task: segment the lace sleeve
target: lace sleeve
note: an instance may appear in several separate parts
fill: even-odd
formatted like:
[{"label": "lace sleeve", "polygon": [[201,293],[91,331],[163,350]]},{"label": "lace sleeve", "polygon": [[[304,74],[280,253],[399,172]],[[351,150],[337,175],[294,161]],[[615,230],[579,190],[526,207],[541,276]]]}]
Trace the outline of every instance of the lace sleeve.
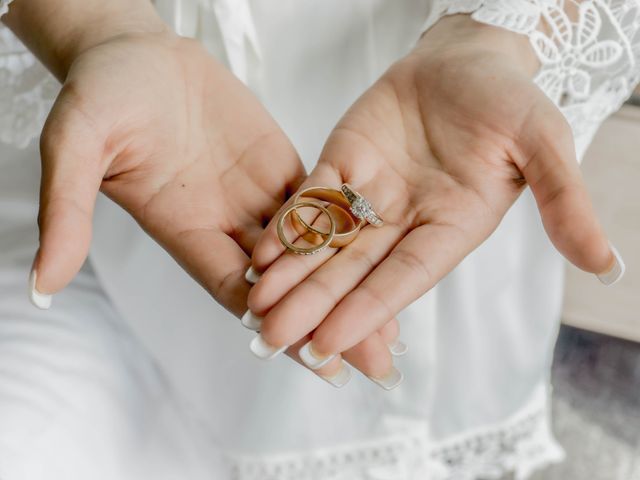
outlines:
[{"label": "lace sleeve", "polygon": [[12,1],[13,0],[0,0],[0,17],[7,13],[8,11],[9,5]]},{"label": "lace sleeve", "polygon": [[540,68],[534,81],[558,106],[573,128],[579,153],[583,152],[595,131],[604,119],[622,105],[640,79],[640,2],[632,0],[435,0],[424,30],[432,26],[441,16],[459,13],[470,13],[475,21],[504,28],[528,36],[540,63]]},{"label": "lace sleeve", "polygon": [[[60,88],[58,83],[54,78],[35,58],[9,29],[0,22],[0,144],[7,144],[19,148],[24,148],[39,136],[43,123]],[[0,0],[0,15],[6,13],[11,0]]]}]

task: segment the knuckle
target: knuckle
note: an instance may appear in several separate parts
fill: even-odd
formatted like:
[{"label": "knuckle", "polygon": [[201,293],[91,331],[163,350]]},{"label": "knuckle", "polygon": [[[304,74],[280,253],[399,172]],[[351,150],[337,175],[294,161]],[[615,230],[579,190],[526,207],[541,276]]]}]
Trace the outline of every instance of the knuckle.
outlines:
[{"label": "knuckle", "polygon": [[323,354],[332,354],[341,353],[341,349],[340,345],[338,341],[338,337],[333,329],[321,329],[317,330],[313,337],[313,341],[314,349]]},{"label": "knuckle", "polygon": [[430,282],[432,275],[422,259],[416,254],[410,250],[398,249],[392,253],[392,257],[401,264],[401,266],[417,275],[424,282]]},{"label": "knuckle", "polygon": [[375,266],[375,263],[367,251],[363,249],[355,246],[351,248],[346,248],[343,250],[346,256],[346,261],[349,263],[362,264],[366,266],[368,271],[372,270]]},{"label": "knuckle", "polygon": [[[391,356],[386,350],[382,350],[366,347],[360,349],[360,353],[357,362],[359,371],[360,370],[368,376],[381,377],[387,373],[390,369],[392,364]],[[366,340],[363,344],[367,344]]]},{"label": "knuckle", "polygon": [[261,315],[272,306],[275,296],[271,289],[273,283],[270,277],[265,275],[265,277],[261,278],[259,282],[252,286],[249,292],[247,300],[247,305],[250,310],[256,314]]},{"label": "knuckle", "polygon": [[287,317],[281,315],[275,316],[271,315],[266,317],[261,326],[261,334],[269,344],[278,347],[294,344],[300,337],[296,337],[294,329],[289,328],[289,322]]},{"label": "knuckle", "polygon": [[395,318],[391,320],[381,328],[380,333],[383,338],[386,342],[391,342],[395,340],[399,336],[400,332],[399,321]]},{"label": "knuckle", "polygon": [[340,370],[342,362],[340,357],[342,356],[338,355],[326,365],[314,371],[316,373],[323,376],[331,376],[337,374]]},{"label": "knuckle", "polygon": [[333,305],[337,303],[340,297],[333,289],[328,282],[325,281],[325,280],[312,275],[305,280],[306,287],[312,289],[315,296],[320,295],[325,297],[327,301]]},{"label": "knuckle", "polygon": [[371,312],[379,309],[383,310],[385,318],[392,318],[394,314],[391,307],[379,292],[371,287],[371,286],[365,283],[360,286],[357,291],[361,297],[362,305],[366,307],[367,311]]},{"label": "knuckle", "polygon": [[222,278],[221,278],[208,287],[208,289],[211,295],[218,300],[232,298],[237,290],[237,287],[240,281],[244,281],[244,273],[243,269],[235,269],[225,274]]}]

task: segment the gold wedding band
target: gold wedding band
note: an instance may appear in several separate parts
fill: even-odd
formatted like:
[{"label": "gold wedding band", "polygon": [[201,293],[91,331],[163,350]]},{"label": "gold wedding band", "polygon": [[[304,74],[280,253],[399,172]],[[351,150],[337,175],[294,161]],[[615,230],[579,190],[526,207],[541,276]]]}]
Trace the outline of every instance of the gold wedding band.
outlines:
[{"label": "gold wedding band", "polygon": [[[350,211],[351,206],[349,202],[340,190],[324,187],[311,187],[297,193],[294,198],[294,202],[299,202],[301,198],[311,198],[324,201],[330,204],[326,208],[328,209],[336,221],[336,232],[329,246],[335,248],[339,248],[345,246],[353,241],[357,235],[359,231],[367,222],[363,219],[357,219]],[[302,237],[309,241],[313,241],[318,235],[323,238],[327,238],[328,232],[320,230],[304,221],[297,210],[293,210],[291,217],[291,221],[293,226]],[[344,225],[349,228],[338,228],[338,221],[341,217],[344,221]]]},{"label": "gold wedding band", "polygon": [[[305,255],[309,255],[317,253],[321,251],[331,244],[336,234],[336,224],[335,220],[328,209],[317,202],[305,201],[300,202],[294,203],[284,210],[279,216],[277,224],[277,234],[281,243],[289,250],[296,254]],[[317,235],[316,238],[320,237],[322,242],[311,247],[300,247],[295,245],[288,240],[284,233],[284,224],[288,216],[293,212],[302,207],[309,207],[318,209],[329,218],[330,226],[329,232],[324,235]]]}]

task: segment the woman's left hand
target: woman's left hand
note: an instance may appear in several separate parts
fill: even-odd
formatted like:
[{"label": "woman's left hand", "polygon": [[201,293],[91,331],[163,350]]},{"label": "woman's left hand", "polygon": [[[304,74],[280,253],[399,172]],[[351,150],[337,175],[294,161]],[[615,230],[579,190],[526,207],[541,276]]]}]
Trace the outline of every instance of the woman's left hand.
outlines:
[{"label": "woman's left hand", "polygon": [[[595,273],[607,272],[616,260],[593,211],[578,168],[571,129],[560,112],[531,79],[538,65],[527,38],[501,29],[478,24],[465,15],[445,18],[426,34],[412,53],[391,67],[347,112],[330,136],[316,168],[302,187],[350,184],[371,202],[386,223],[380,228],[366,226],[352,243],[340,250],[328,249],[307,258],[285,253],[276,236],[273,222],[259,241],[253,253],[253,268],[264,273],[249,295],[249,309],[263,318],[262,339],[274,346],[291,345],[312,332],[312,350],[319,359],[347,351],[390,322],[405,307],[431,288],[495,230],[501,219],[528,183],[532,190],[548,234],[559,251],[580,268]],[[370,376],[368,356],[379,354],[380,348],[362,348],[356,357],[345,359]],[[392,371],[375,377],[398,376]]]}]

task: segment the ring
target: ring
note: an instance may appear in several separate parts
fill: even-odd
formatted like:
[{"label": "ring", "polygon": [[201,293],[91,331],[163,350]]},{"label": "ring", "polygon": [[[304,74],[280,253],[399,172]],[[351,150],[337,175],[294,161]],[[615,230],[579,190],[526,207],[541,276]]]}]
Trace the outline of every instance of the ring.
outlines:
[{"label": "ring", "polygon": [[[328,209],[319,203],[308,201],[301,201],[293,204],[283,211],[278,218],[277,227],[277,234],[281,243],[289,250],[297,254],[304,255],[309,255],[317,253],[329,246],[334,238],[336,230],[336,222]],[[317,245],[306,248],[296,246],[286,239],[284,232],[284,223],[288,215],[300,207],[311,207],[319,210],[328,216],[330,223],[330,230],[325,237],[320,237],[324,240]]]},{"label": "ring", "polygon": [[346,183],[341,186],[341,192],[350,204],[350,212],[357,218],[366,220],[367,222],[376,227],[381,227],[384,223],[382,219],[375,211],[369,201],[364,198],[364,197],[353,189]]},{"label": "ring", "polygon": [[[363,219],[357,219],[350,211],[351,205],[342,193],[336,189],[324,187],[311,187],[297,193],[294,198],[294,202],[299,202],[300,198],[306,197],[324,201],[330,203],[327,208],[336,220],[340,218],[344,219],[343,225],[348,228],[337,228],[334,237],[329,246],[336,248],[345,246],[353,241],[361,228],[365,225],[366,221]],[[317,236],[324,238],[328,235],[328,232],[320,230],[304,221],[296,209],[291,216],[291,220],[292,224],[298,233],[304,238],[310,241],[314,241]]]}]

